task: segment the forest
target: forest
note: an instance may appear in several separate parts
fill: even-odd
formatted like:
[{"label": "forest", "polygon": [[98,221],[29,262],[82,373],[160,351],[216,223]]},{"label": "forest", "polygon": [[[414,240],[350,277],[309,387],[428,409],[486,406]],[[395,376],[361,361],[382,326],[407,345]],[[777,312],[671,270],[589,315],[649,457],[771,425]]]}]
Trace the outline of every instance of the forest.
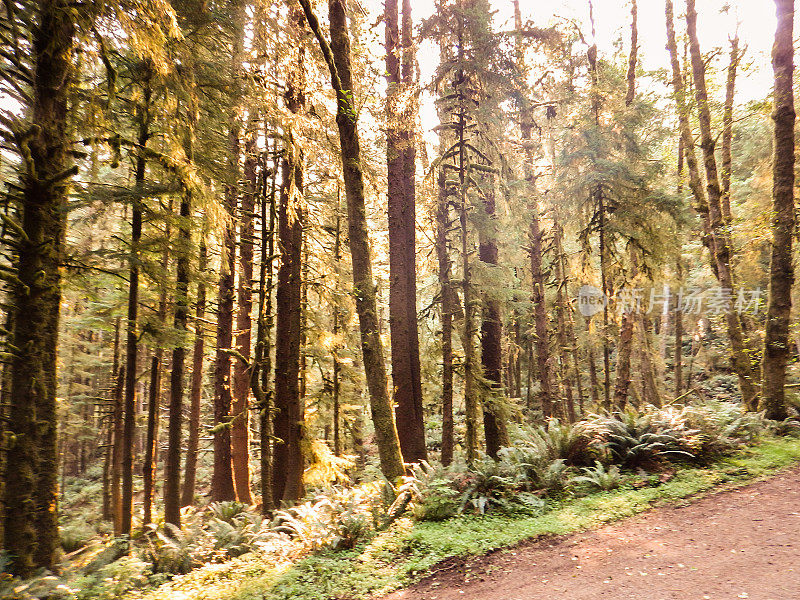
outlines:
[{"label": "forest", "polygon": [[[419,526],[497,515],[541,515],[600,494],[634,494],[683,476],[771,448],[800,448],[800,324],[796,304],[794,0],[724,2],[567,0],[543,7],[518,0],[84,0],[3,0],[0,23],[0,598],[172,598],[165,587],[216,565],[293,564],[337,552],[362,552],[413,552]],[[401,585],[388,577],[348,591],[186,595],[179,598],[371,597]],[[430,552],[407,572],[409,578],[450,555]]]}]

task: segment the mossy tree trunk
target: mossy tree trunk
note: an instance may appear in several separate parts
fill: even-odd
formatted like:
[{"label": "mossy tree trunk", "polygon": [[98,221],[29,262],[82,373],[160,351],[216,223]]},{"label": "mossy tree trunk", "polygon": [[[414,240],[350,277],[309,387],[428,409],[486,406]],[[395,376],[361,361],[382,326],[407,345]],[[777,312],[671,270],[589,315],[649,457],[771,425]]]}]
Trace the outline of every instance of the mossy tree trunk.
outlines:
[{"label": "mossy tree trunk", "polygon": [[403,456],[409,463],[427,459],[425,440],[416,307],[415,194],[415,151],[413,131],[414,118],[410,89],[413,79],[413,48],[411,44],[411,9],[408,0],[403,1],[402,44],[398,22],[398,0],[386,0],[384,13],[387,80],[388,84],[386,102],[387,134],[387,172],[390,288],[389,295],[392,382],[397,428]]},{"label": "mossy tree trunk", "polygon": [[3,548],[11,558],[10,571],[22,577],[30,577],[37,568],[55,569],[59,539],[57,513],[58,492],[56,382],[56,366],[61,294],[60,268],[63,262],[66,209],[69,181],[75,170],[71,167],[70,144],[67,121],[70,91],[73,81],[73,58],[76,26],[74,11],[62,0],[43,0],[36,4],[36,18],[31,49],[34,60],[30,111],[31,127],[27,136],[16,138],[23,156],[21,226],[24,235],[19,241],[17,267],[18,282],[11,290],[9,300],[14,309],[12,345],[15,350],[10,367],[9,421],[5,432],[15,440],[8,453],[5,467]]},{"label": "mossy tree trunk", "polygon": [[[711,128],[711,118],[705,79],[705,63],[701,53],[697,33],[697,16],[694,0],[687,0],[687,27],[700,135],[700,144],[703,154],[706,177],[707,203],[711,233],[713,237],[718,279],[722,289],[735,298],[736,292],[732,264],[732,247],[729,232],[725,222],[722,204],[722,193],[719,180],[715,152],[716,143]],[[757,390],[754,370],[746,350],[740,317],[735,307],[735,302],[731,301],[725,313],[730,349],[731,365],[738,378],[743,401],[748,408],[756,409]]]},{"label": "mossy tree trunk", "polygon": [[404,474],[404,466],[389,393],[378,320],[376,292],[372,270],[365,202],[364,181],[351,74],[350,45],[344,0],[329,0],[330,44],[326,40],[309,0],[299,0],[309,24],[319,43],[331,75],[332,86],[337,96],[337,118],[348,212],[348,225],[356,305],[360,326],[362,353],[382,472],[388,479],[394,480]]},{"label": "mossy tree trunk", "polygon": [[768,306],[762,368],[762,394],[761,409],[765,411],[767,418],[776,419],[786,418],[787,412],[784,394],[786,363],[789,352],[789,342],[788,338],[791,312],[791,291],[794,279],[792,255],[792,238],[795,228],[794,177],[795,155],[795,114],[793,90],[794,53],[793,34],[794,0],[776,0],[777,17],[778,21],[772,53],[772,59],[775,82],[774,86],[773,199],[772,222],[772,247]]}]

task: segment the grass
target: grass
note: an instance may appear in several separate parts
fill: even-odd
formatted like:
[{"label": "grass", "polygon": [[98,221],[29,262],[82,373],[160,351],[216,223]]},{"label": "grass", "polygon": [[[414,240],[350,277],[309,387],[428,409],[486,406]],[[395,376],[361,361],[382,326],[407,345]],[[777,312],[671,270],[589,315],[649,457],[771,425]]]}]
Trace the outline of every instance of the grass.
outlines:
[{"label": "grass", "polygon": [[413,523],[408,519],[401,519],[388,531],[351,551],[325,553],[294,562],[289,558],[270,563],[263,555],[251,554],[220,565],[211,565],[172,580],[151,593],[128,596],[150,600],[321,600],[338,598],[359,599],[380,595],[412,583],[416,577],[447,558],[481,554],[539,536],[564,534],[586,529],[640,513],[658,504],[674,502],[719,488],[740,485],[768,475],[800,461],[800,438],[769,438],[735,456],[725,458],[707,467],[682,467],[671,480],[656,487],[607,491],[580,498],[570,498],[554,502],[542,515],[517,517],[504,515],[464,516],[440,522]]}]

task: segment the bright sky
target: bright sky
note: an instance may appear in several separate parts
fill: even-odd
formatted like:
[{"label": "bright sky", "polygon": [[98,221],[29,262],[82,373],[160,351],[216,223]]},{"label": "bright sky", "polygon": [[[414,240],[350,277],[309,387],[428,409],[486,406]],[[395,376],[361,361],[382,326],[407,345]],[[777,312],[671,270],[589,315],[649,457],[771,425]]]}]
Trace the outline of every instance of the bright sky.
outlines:
[{"label": "bright sky", "polygon": [[[768,95],[772,87],[772,74],[770,54],[776,22],[774,3],[770,0],[697,0],[698,20],[698,31],[703,52],[708,52],[716,47],[722,49],[720,68],[726,67],[729,50],[729,38],[739,26],[740,46],[747,45],[745,61],[739,70],[737,82],[737,103],[762,98]],[[639,59],[644,69],[667,69],[669,65],[666,43],[664,0],[638,0]],[[594,0],[594,13],[597,45],[601,54],[610,55],[615,51],[615,42],[621,38],[624,51],[628,53],[630,32],[630,0]],[[566,18],[578,22],[587,40],[591,39],[588,0],[520,0],[523,22],[530,20],[536,25],[544,27],[561,22]],[[513,0],[492,2],[495,11],[495,29],[513,29]],[[423,85],[430,80],[436,65],[437,50],[424,44],[418,53]],[[412,10],[415,24],[434,13],[434,0],[412,0]],[[422,118],[424,129],[429,130],[428,124],[436,123],[435,110],[431,103],[423,101]],[[373,22],[383,10],[383,0],[361,0],[362,4],[369,12]],[[684,20],[685,6],[683,0],[674,0],[679,35],[686,25]]]},{"label": "bright sky", "polygon": [[[747,58],[762,68],[743,76],[740,86],[742,100],[763,97],[771,85],[770,52],[776,23],[774,3],[769,0],[697,0],[698,28],[701,46],[705,52],[717,46],[728,50],[728,36],[734,33],[738,19],[741,42],[749,47]],[[639,0],[638,9],[640,56],[645,69],[668,68],[663,0]],[[626,53],[629,41],[630,5],[629,0],[594,0],[596,39],[600,52],[610,53],[614,52],[614,41],[622,37]],[[532,20],[536,25],[545,27],[559,22],[559,17],[573,19],[580,23],[587,39],[591,36],[588,0],[566,0],[556,1],[520,0],[523,21]],[[513,5],[511,0],[492,3],[496,11],[495,28],[513,29]],[[412,4],[414,23],[434,13],[433,0],[414,0]],[[674,0],[676,14],[681,22],[686,8],[682,0]],[[374,11],[382,11],[382,0],[368,0],[367,5]],[[730,7],[726,15],[721,10],[726,6]]]}]

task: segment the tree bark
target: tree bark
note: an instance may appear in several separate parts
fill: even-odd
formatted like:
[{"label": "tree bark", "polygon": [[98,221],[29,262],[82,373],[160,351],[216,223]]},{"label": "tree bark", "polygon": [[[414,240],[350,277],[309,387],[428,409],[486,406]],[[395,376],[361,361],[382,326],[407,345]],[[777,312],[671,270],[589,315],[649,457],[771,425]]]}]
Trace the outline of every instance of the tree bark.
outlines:
[{"label": "tree bark", "polygon": [[[251,355],[253,254],[254,220],[257,181],[256,164],[257,165],[255,120],[251,119],[245,142],[244,177],[245,186],[240,209],[239,244],[239,280],[237,298],[238,309],[236,327],[236,349],[241,356],[250,360]],[[249,455],[250,434],[249,430],[250,416],[249,408],[251,365],[239,359],[234,361],[233,374],[233,403],[232,410],[234,417],[231,428],[232,460],[236,493],[239,501],[248,504],[253,504]]]},{"label": "tree bark", "polygon": [[30,109],[31,137],[26,141],[16,140],[23,154],[26,169],[22,176],[23,199],[21,213],[21,227],[26,235],[19,242],[16,269],[18,283],[12,287],[9,300],[14,309],[12,344],[17,350],[11,360],[10,418],[6,430],[6,439],[15,439],[14,445],[7,454],[5,467],[3,547],[11,559],[10,572],[23,578],[31,576],[36,568],[54,569],[59,541],[57,514],[57,447],[56,364],[61,294],[60,268],[63,260],[66,206],[69,182],[74,172],[70,158],[70,136],[67,125],[69,95],[73,79],[73,60],[75,28],[73,11],[61,0],[43,0],[35,5],[39,25],[33,29],[32,50],[33,57],[32,105]]},{"label": "tree bark", "polygon": [[287,148],[281,165],[282,170],[278,226],[280,258],[277,280],[276,344],[275,373],[275,407],[277,411],[274,421],[275,444],[273,450],[273,493],[276,499],[281,499],[290,504],[302,495],[302,479],[303,463],[301,442],[302,438],[302,422],[300,389],[301,307],[302,254],[303,232],[302,212],[303,176],[301,157],[292,155],[294,148]]},{"label": "tree bark", "polygon": [[[181,500],[181,506],[191,506],[194,502],[200,431],[203,366],[205,344],[204,325],[206,302],[206,283],[201,279],[197,285],[195,312],[195,335],[192,358],[192,374],[190,392],[190,411],[182,493]],[[205,230],[201,234],[198,263],[198,271],[203,274],[207,267],[207,251],[205,243]]]},{"label": "tree bark", "polygon": [[568,314],[569,308],[566,301],[566,271],[564,267],[562,243],[562,230],[560,224],[556,222],[554,226],[555,274],[557,289],[556,307],[557,311],[557,337],[559,349],[560,367],[560,376],[564,386],[566,405],[565,415],[571,424],[575,422],[576,418],[571,379],[574,370],[579,391],[579,399],[582,406],[579,375],[576,364],[570,365],[570,359],[575,357],[570,352],[575,350],[573,341],[567,336]]},{"label": "tree bark", "polygon": [[637,0],[631,0],[631,45],[629,55],[628,67],[626,79],[627,83],[627,88],[625,100],[625,105],[630,107],[635,97],[635,81],[637,61],[638,45],[638,13]]},{"label": "tree bark", "polygon": [[[181,527],[180,512],[181,502],[180,478],[184,383],[186,348],[188,342],[189,294],[191,239],[192,190],[185,183],[180,206],[178,232],[178,240],[176,246],[176,283],[174,305],[173,327],[178,338],[177,344],[172,351],[168,427],[168,440],[164,471],[164,493],[165,522],[177,527]],[[199,115],[199,107],[195,88],[194,65],[190,64],[187,68],[188,73],[189,105],[187,109],[186,136],[183,144],[188,164],[194,163],[195,133]]]},{"label": "tree bark", "polygon": [[[128,306],[127,317],[126,364],[126,378],[124,408],[124,422],[122,472],[122,514],[121,531],[123,535],[131,535],[133,509],[133,467],[136,426],[137,400],[136,396],[138,355],[138,306],[139,302],[140,246],[142,231],[142,207],[140,198],[134,198],[132,209]],[[149,82],[151,65],[147,62],[141,64],[145,70],[142,86],[143,100],[139,108],[139,127],[137,142],[140,150],[137,155],[134,174],[136,187],[140,188],[144,183],[146,163],[143,151],[150,137],[149,126],[150,119],[149,105],[152,92]]]},{"label": "tree bark", "polygon": [[793,83],[794,60],[793,35],[794,0],[776,0],[777,25],[772,54],[773,71],[775,80],[773,120],[774,124],[772,239],[769,292],[762,369],[763,374],[761,407],[767,418],[780,420],[786,418],[787,412],[784,394],[786,363],[789,353],[789,341],[788,337],[791,312],[791,291],[794,280],[794,273],[792,257],[792,238],[795,227],[794,181],[795,151],[794,133],[796,115],[794,106]]},{"label": "tree bark", "polygon": [[413,110],[408,106],[412,101],[409,94],[412,81],[413,49],[411,45],[411,25],[410,2],[403,0],[402,45],[401,50],[397,0],[386,0],[384,13],[387,80],[386,112],[387,124],[387,173],[390,287],[389,294],[390,330],[393,394],[397,429],[403,456],[407,462],[418,462],[427,459],[425,439],[416,308],[415,229],[415,150],[413,140]]},{"label": "tree bark", "polygon": [[727,72],[726,85],[726,93],[723,112],[723,124],[721,158],[722,166],[721,176],[722,190],[722,206],[723,220],[728,230],[728,235],[732,235],[730,228],[732,221],[730,190],[732,169],[733,108],[735,95],[735,85],[737,68],[740,58],[738,32],[731,42],[730,60]]},{"label": "tree bark", "polygon": [[382,344],[379,332],[376,296],[370,254],[360,145],[357,127],[350,62],[350,43],[343,0],[329,0],[329,16],[331,35],[331,44],[325,39],[309,0],[300,0],[309,25],[319,43],[331,75],[332,88],[337,95],[337,124],[339,131],[345,187],[348,209],[348,225],[356,302],[360,325],[362,352],[382,472],[391,481],[404,474],[403,460],[389,396]]},{"label": "tree bark", "polygon": [[214,392],[214,464],[210,496],[216,501],[228,501],[237,499],[233,479],[231,444],[231,416],[233,397],[231,373],[232,367],[231,351],[233,339],[233,334],[236,258],[236,231],[235,224],[239,192],[241,123],[238,112],[241,93],[240,82],[244,44],[246,14],[244,2],[239,1],[233,6],[234,20],[231,78],[234,83],[231,98],[231,112],[229,120],[228,151],[227,163],[229,180],[225,187],[225,205],[230,221],[224,233],[223,261],[219,284]]},{"label": "tree bark", "polygon": [[[273,264],[276,216],[276,200],[277,154],[273,151],[273,165],[267,173],[266,163],[269,153],[268,144],[261,167],[262,175],[262,183],[260,207],[261,233],[259,291],[259,314],[257,334],[255,364],[258,371],[254,372],[251,384],[259,406],[260,424],[260,484],[262,496],[262,514],[269,515],[274,507],[274,495],[272,487],[273,458],[272,447],[272,420],[273,396],[270,376],[272,368],[271,347],[273,320],[272,306]],[[270,179],[270,189],[267,193],[267,179],[268,175]]]},{"label": "tree bark", "polygon": [[[500,301],[490,296],[484,300],[483,318],[481,328],[481,358],[485,383],[482,387],[484,435],[487,455],[497,460],[499,449],[510,444],[504,416],[497,406],[497,396],[502,395],[502,327]],[[479,259],[486,264],[497,266],[498,262],[498,251],[495,228],[495,202],[494,189],[486,191],[484,207],[489,222],[479,245]],[[486,183],[493,188],[494,182],[490,180]]]},{"label": "tree bark", "polygon": [[[156,347],[151,358],[150,375],[150,383],[148,393],[148,400],[147,423],[144,461],[142,470],[143,478],[143,525],[152,523],[152,507],[155,490],[158,452],[158,442],[161,401],[162,377],[164,351],[162,339],[156,339]],[[168,213],[166,219],[164,249],[162,255],[162,271],[166,279],[169,270],[169,248],[171,241],[171,230],[170,221],[173,217],[173,203],[170,199]],[[162,285],[159,294],[158,312],[159,326],[162,330],[166,326],[167,312],[166,286]]]},{"label": "tree bark", "polygon": [[446,186],[446,177],[443,168],[438,174],[438,197],[436,223],[436,246],[441,299],[442,389],[442,436],[441,461],[444,466],[448,466],[453,461],[454,441],[453,400],[453,359],[452,336],[453,291],[451,283],[451,262],[448,249],[448,232],[450,228],[449,201]]},{"label": "tree bark", "polygon": [[124,434],[124,398],[125,366],[121,365],[117,374],[113,394],[113,439],[111,473],[111,501],[115,536],[122,536],[122,502],[121,489]]}]

